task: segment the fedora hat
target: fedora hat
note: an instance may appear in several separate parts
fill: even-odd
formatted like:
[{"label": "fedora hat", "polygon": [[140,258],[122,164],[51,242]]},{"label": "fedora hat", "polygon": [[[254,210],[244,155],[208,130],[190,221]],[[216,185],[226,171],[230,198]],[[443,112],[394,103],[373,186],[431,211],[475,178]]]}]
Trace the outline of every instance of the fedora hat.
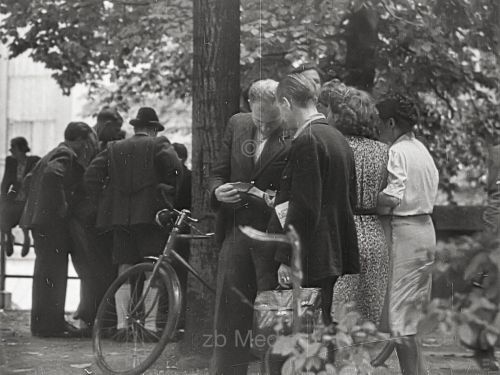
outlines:
[{"label": "fedora hat", "polygon": [[130,124],[135,127],[140,126],[150,126],[158,128],[159,131],[163,131],[165,128],[159,121],[158,117],[154,109],[149,107],[141,107],[138,111],[136,118],[129,121]]}]

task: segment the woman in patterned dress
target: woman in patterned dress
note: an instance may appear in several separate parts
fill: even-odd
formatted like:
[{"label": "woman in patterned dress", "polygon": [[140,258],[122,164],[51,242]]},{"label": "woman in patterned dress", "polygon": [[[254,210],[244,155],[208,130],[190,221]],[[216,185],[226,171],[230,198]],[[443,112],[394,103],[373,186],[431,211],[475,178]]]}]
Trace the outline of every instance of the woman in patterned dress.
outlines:
[{"label": "woman in patterned dress", "polygon": [[355,210],[355,218],[359,247],[361,271],[359,275],[345,275],[338,279],[334,291],[334,306],[339,307],[347,302],[355,302],[357,310],[361,313],[363,318],[379,325],[384,303],[388,272],[388,249],[381,221],[376,213],[377,197],[386,179],[386,170],[388,155],[388,146],[376,140],[376,126],[378,113],[373,99],[368,93],[346,86],[339,81],[334,81],[325,85],[321,94],[328,97],[329,113],[328,120],[330,124],[338,128],[346,137],[354,153],[357,179],[357,206]]}]

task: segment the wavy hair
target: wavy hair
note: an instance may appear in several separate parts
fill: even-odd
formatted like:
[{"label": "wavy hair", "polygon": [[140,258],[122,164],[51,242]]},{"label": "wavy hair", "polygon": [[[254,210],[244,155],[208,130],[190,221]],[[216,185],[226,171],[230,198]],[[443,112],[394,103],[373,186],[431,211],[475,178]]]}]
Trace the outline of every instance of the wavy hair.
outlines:
[{"label": "wavy hair", "polygon": [[331,114],[336,116],[335,126],[345,135],[360,136],[372,139],[378,139],[377,123],[379,119],[375,101],[370,94],[362,90],[347,86],[337,79],[335,79],[326,83],[322,88],[320,95],[320,101],[327,103]]}]

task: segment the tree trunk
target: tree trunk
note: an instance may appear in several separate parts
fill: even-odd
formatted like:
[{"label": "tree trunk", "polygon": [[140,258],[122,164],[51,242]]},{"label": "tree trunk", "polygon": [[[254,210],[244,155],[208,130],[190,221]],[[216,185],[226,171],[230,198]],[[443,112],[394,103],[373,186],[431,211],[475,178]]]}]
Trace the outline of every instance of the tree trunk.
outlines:
[{"label": "tree trunk", "polygon": [[[204,231],[213,232],[215,228],[215,221],[209,205],[210,201],[207,184],[210,171],[219,149],[226,124],[230,116],[238,112],[239,106],[240,79],[239,75],[240,45],[240,24],[239,1],[233,0],[194,0],[194,45],[193,78],[192,152],[193,215],[201,220],[197,227]],[[192,276],[188,283],[187,306],[187,324],[185,336],[180,348],[183,356],[193,354],[205,356],[212,352],[212,343],[207,339],[212,332],[213,327],[214,295]],[[213,241],[193,241],[191,247],[191,263],[201,274],[204,279],[215,288],[218,250]]]},{"label": "tree trunk", "polygon": [[370,92],[373,87],[374,83],[376,63],[375,59],[375,55],[378,42],[378,13],[373,9],[364,7],[350,15],[348,24],[346,28],[345,37],[347,50],[345,64],[348,72],[344,83]]}]

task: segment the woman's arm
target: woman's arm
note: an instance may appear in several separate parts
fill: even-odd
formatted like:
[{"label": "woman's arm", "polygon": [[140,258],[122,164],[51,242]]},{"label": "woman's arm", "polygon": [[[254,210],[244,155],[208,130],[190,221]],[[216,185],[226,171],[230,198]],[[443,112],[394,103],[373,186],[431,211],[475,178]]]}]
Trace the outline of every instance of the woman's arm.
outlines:
[{"label": "woman's arm", "polygon": [[403,154],[391,149],[389,155],[387,170],[387,186],[378,194],[377,207],[378,214],[385,215],[391,214],[392,209],[393,209],[399,205],[404,195],[406,189],[407,175],[407,169],[406,160]]}]

